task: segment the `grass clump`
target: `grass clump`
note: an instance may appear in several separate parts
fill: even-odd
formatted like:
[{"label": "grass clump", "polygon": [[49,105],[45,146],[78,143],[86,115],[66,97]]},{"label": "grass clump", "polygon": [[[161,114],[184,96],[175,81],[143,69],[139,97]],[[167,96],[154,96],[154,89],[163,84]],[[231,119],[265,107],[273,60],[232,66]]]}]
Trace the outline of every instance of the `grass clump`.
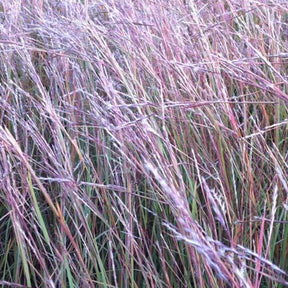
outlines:
[{"label": "grass clump", "polygon": [[226,287],[284,287],[288,286],[287,261],[288,158],[287,27],[288,4],[282,1],[203,1],[79,1],[26,1],[0,1],[0,252],[0,287],[7,287]]}]

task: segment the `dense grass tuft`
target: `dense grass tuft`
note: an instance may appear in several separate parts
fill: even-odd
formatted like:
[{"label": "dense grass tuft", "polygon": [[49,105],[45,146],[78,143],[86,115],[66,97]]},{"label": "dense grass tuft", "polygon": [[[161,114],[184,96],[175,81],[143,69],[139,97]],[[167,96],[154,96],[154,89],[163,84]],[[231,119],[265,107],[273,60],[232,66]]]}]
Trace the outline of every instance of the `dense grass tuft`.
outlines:
[{"label": "dense grass tuft", "polygon": [[116,0],[97,1],[85,0],[0,0],[0,271],[0,287],[162,287],[288,287],[288,106],[288,2],[281,0],[216,1]]}]

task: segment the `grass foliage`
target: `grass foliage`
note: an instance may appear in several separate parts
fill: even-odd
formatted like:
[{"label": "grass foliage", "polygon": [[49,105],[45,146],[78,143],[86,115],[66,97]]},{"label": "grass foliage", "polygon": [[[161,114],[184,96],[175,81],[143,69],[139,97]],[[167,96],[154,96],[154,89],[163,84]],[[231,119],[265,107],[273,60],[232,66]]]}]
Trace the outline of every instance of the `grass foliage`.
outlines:
[{"label": "grass foliage", "polygon": [[0,0],[0,266],[0,287],[160,287],[288,287],[288,84],[288,2],[280,0],[226,0],[205,1],[201,0],[135,0],[64,0]]}]

